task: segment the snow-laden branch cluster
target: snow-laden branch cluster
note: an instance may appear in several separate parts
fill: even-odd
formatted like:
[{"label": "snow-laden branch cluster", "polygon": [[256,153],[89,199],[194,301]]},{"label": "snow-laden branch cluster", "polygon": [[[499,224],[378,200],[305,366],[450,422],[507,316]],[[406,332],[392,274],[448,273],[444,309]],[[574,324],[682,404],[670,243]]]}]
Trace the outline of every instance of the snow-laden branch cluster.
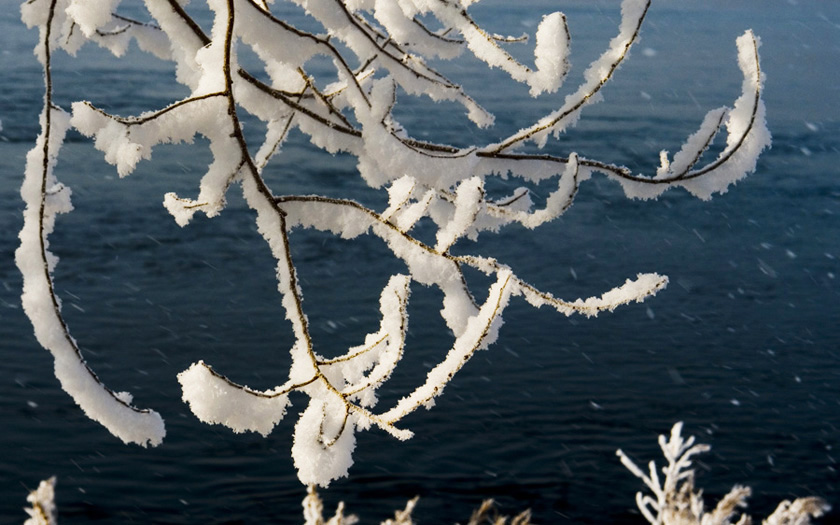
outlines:
[{"label": "snow-laden branch cluster", "polygon": [[[565,213],[582,185],[595,171],[620,182],[628,196],[650,198],[678,185],[705,200],[755,169],[757,156],[771,141],[765,125],[758,38],[748,31],[736,41],[744,89],[733,108],[714,109],[673,157],[663,151],[655,175],[639,175],[622,166],[572,153],[563,156],[525,153],[519,148],[529,142],[544,147],[550,138],[572,127],[585,107],[597,101],[636,41],[650,6],[649,0],[623,0],[618,32],[602,55],[587,68],[582,84],[568,94],[555,111],[522,123],[522,130],[491,143],[464,148],[413,138],[393,114],[398,93],[457,103],[476,126],[492,126],[494,117],[462,88],[429,65],[432,59],[453,59],[466,52],[528,86],[531,96],[558,91],[569,69],[569,33],[563,13],[545,14],[535,34],[533,66],[516,61],[505,47],[527,44],[527,37],[496,35],[482,28],[469,14],[470,0],[290,0],[322,26],[323,33],[306,32],[275,15],[270,0],[206,0],[213,14],[212,28],[206,33],[181,0],[144,0],[148,21],[120,16],[120,0],[28,0],[22,7],[23,21],[42,32],[36,54],[45,68],[46,89],[41,135],[28,160],[22,193],[27,205],[17,260],[24,277],[23,302],[40,342],[53,353],[60,382],[85,412],[127,443],[158,444],[166,433],[158,413],[134,407],[130,395],[105,388],[86,364],[62,316],[51,278],[57,259],[47,248],[57,214],[71,211],[70,192],[53,174],[64,132],[71,127],[88,136],[121,176],[126,176],[160,144],[190,142],[198,135],[207,138],[213,157],[194,195],[166,194],[164,204],[179,225],[187,225],[197,211],[213,217],[224,209],[227,192],[238,184],[277,263],[276,276],[285,313],[295,337],[287,381],[271,390],[259,391],[240,385],[200,361],[179,375],[185,401],[202,421],[267,435],[284,415],[294,392],[310,398],[297,423],[292,454],[302,483],[324,485],[348,472],[357,431],[376,427],[402,440],[413,435],[400,421],[419,407],[428,407],[472,356],[495,341],[510,298],[521,297],[534,307],[549,306],[564,314],[591,315],[651,296],[667,285],[667,277],[643,273],[597,298],[563,300],[519,279],[504,262],[477,255],[454,255],[450,249],[460,241],[516,223],[532,229]],[[391,276],[380,297],[381,325],[340,357],[328,359],[317,353],[303,306],[303,290],[289,249],[294,228],[318,229],[348,239],[367,234],[380,238],[407,270]],[[121,56],[132,40],[143,50],[173,64],[177,80],[189,89],[187,97],[134,116],[112,115],[88,101],[75,102],[69,113],[53,104],[51,70],[55,49],[73,54],[88,40]],[[354,201],[315,195],[287,195],[270,188],[261,174],[294,129],[328,152],[346,152],[356,157],[359,174],[369,186],[388,191],[388,208],[378,211]],[[390,407],[377,408],[377,388],[387,381],[403,355],[408,321],[406,309],[413,283],[436,287],[443,292],[442,317],[455,336],[451,349],[419,386]],[[534,209],[527,187],[495,201],[486,197],[487,180],[511,175],[535,184],[552,178],[556,186],[541,209]],[[484,301],[476,301],[464,275],[465,267],[488,274],[492,282]],[[306,70],[313,57],[327,57],[338,79],[326,85]],[[246,142],[242,121],[246,113],[265,124],[264,141],[257,146]],[[262,61],[265,76],[240,66],[238,50],[248,47]],[[422,220],[437,227],[433,245],[421,242],[413,232]],[[715,159],[706,160],[704,154],[721,130],[726,129],[726,145]]]},{"label": "snow-laden branch cluster", "polygon": [[[643,516],[653,525],[734,525],[752,525],[752,517],[742,513],[736,522],[740,510],[747,506],[747,499],[751,494],[751,489],[746,486],[736,485],[722,498],[711,512],[705,511],[702,490],[695,490],[695,471],[692,467],[692,458],[711,449],[707,444],[695,444],[694,435],[685,440],[681,435],[683,424],[679,422],[672,427],[670,437],[659,435],[659,446],[668,464],[661,469],[664,479],[660,477],[654,460],[649,463],[647,473],[619,449],[617,453],[623,465],[644,483],[654,495],[647,495],[640,492],[636,494],[636,503]],[[771,515],[763,521],[763,525],[810,525],[812,517],[819,517],[830,510],[830,506],[818,497],[804,497],[792,501],[784,500]]]}]

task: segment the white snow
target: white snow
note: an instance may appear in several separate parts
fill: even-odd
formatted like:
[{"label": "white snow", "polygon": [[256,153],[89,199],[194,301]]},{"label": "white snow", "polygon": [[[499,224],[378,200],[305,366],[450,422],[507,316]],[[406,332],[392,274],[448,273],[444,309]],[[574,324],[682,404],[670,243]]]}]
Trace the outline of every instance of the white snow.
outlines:
[{"label": "white snow", "polygon": [[178,379],[182,386],[183,400],[188,403],[193,413],[203,422],[211,424],[221,424],[238,433],[248,431],[257,432],[266,437],[274,427],[284,416],[289,403],[288,394],[279,394],[273,391],[261,392],[232,384],[212,373],[209,367],[202,362],[197,362],[179,374]]}]

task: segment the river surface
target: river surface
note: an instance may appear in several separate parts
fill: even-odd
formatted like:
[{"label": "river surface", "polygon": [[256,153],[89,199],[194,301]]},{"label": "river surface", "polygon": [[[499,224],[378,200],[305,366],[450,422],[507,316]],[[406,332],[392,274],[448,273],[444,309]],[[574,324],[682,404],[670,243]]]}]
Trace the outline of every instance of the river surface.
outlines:
[{"label": "river surface", "polygon": [[[732,104],[741,89],[734,40],[749,27],[759,34],[773,147],[760,158],[757,172],[707,203],[675,189],[653,202],[627,200],[618,185],[598,176],[582,185],[574,206],[561,218],[534,231],[514,227],[457,246],[455,251],[495,256],[540,289],[571,299],[599,294],[642,271],[669,275],[671,284],[656,297],[589,319],[533,309],[519,299],[510,303],[498,343],[469,362],[430,411],[421,410],[403,422],[417,435],[403,443],[375,430],[360,433],[350,475],[322,491],[329,511],[340,499],[367,524],[382,521],[414,495],[422,496],[415,513],[419,523],[464,523],[483,498],[494,497],[505,514],[531,508],[537,523],[642,524],[633,495],[645,487],[620,464],[614,450],[621,448],[641,464],[661,457],[655,439],[678,421],[713,450],[697,461],[698,482],[710,507],[736,483],[753,487],[750,510],[757,519],[768,515],[782,499],[818,494],[840,508],[840,72],[840,2],[731,0],[695,2],[655,1],[633,55],[604,91],[605,101],[584,111],[580,124],[547,146],[551,154],[577,153],[651,174],[663,148],[675,152],[711,108]],[[192,196],[210,159],[205,142],[160,148],[132,176],[122,181],[85,137],[70,135],[56,173],[72,189],[76,211],[60,218],[50,246],[61,259],[54,278],[69,325],[88,361],[109,386],[132,392],[138,405],[153,407],[167,419],[167,438],[154,450],[124,445],[82,414],[52,376],[52,357],[38,345],[20,306],[21,277],[12,260],[23,211],[19,193],[25,154],[35,141],[42,94],[40,69],[31,52],[38,34],[19,23],[17,3],[3,0],[0,12],[0,471],[0,524],[21,523],[27,489],[56,474],[61,523],[261,524],[301,522],[302,489],[289,455],[294,421],[307,398],[294,396],[291,412],[267,439],[200,423],[181,401],[176,374],[201,358],[240,383],[264,389],[285,382],[291,336],[274,282],[274,263],[235,187],[227,210],[215,219],[198,218],[186,228],[177,227],[160,204],[166,191]],[[399,119],[414,136],[461,144],[493,142],[557,107],[616,31],[618,1],[508,2],[486,0],[474,7],[476,18],[496,33],[533,33],[541,15],[560,8],[569,16],[574,72],[559,94],[531,100],[526,91],[472,61],[443,68],[498,117],[496,127],[476,133],[450,105],[429,108],[425,99],[400,98]],[[378,326],[378,295],[389,274],[403,270],[376,238],[345,240],[314,232],[293,232],[291,240],[314,338],[321,353],[336,355]],[[185,95],[168,66],[132,51],[124,61],[86,47],[77,58],[56,54],[56,102],[68,109],[71,100],[86,99],[119,115],[161,107]],[[297,133],[266,174],[276,193],[346,196],[382,210],[386,199],[360,182],[352,158],[321,153]],[[384,407],[417,385],[452,343],[439,314],[440,293],[413,286],[406,357],[381,394]]]}]

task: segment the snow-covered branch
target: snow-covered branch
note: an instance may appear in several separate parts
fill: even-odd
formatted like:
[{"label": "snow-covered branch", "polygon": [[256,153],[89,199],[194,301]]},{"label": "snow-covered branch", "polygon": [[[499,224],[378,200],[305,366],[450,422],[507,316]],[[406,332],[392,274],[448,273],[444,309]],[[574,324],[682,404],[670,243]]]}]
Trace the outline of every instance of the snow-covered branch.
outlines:
[{"label": "snow-covered branch", "polygon": [[56,478],[52,477],[48,479],[41,481],[37,489],[33,491],[32,490],[25,500],[32,506],[24,509],[29,516],[23,525],[57,525],[57,511],[55,503],[55,490]]},{"label": "snow-covered branch", "polygon": [[[598,101],[639,38],[651,3],[647,0],[622,0],[618,34],[585,72],[583,83],[546,117],[524,116],[521,130],[490,143],[461,147],[413,135],[396,118],[400,95],[457,102],[477,127],[490,127],[495,119],[464,88],[435,69],[433,59],[454,60],[466,51],[527,87],[531,96],[558,91],[569,70],[570,31],[561,12],[546,13],[534,34],[534,66],[515,60],[506,46],[523,45],[529,38],[497,35],[482,27],[463,0],[289,0],[321,26],[321,33],[300,29],[282,17],[273,3],[253,0],[207,0],[213,19],[209,33],[193,18],[185,1],[143,0],[148,21],[120,15],[121,0],[30,0],[21,8],[24,21],[42,32],[36,53],[44,67],[46,91],[39,139],[29,156],[22,193],[27,205],[17,262],[24,276],[23,303],[40,343],[54,353],[58,380],[88,415],[128,443],[158,444],[166,433],[158,413],[133,407],[130,395],[109,390],[88,367],[61,314],[61,302],[51,280],[57,259],[47,247],[57,216],[71,211],[70,189],[57,180],[53,170],[66,129],[74,128],[90,138],[122,177],[127,176],[162,143],[191,143],[197,135],[206,138],[213,157],[193,197],[167,193],[163,204],[179,225],[186,226],[198,211],[212,218],[224,210],[229,190],[238,186],[275,261],[277,286],[294,341],[288,378],[274,389],[249,389],[200,360],[178,376],[185,400],[200,421],[267,435],[285,415],[292,396],[309,397],[296,425],[292,454],[302,483],[324,485],[349,472],[356,431],[376,427],[402,440],[413,433],[399,426],[406,415],[431,404],[472,356],[495,342],[508,303],[519,296],[534,307],[549,306],[566,315],[592,315],[652,296],[667,285],[667,277],[647,272],[595,297],[565,300],[520,279],[509,264],[477,254],[465,254],[464,241],[517,224],[531,230],[566,213],[593,172],[602,173],[622,184],[628,196],[649,198],[678,185],[705,200],[755,169],[757,156],[771,143],[764,120],[758,37],[747,31],[737,42],[739,64],[744,76],[742,94],[731,109],[713,109],[672,159],[662,151],[655,175],[638,175],[605,159],[589,159],[574,152],[537,154],[515,151],[529,141],[545,147],[550,137],[573,127],[587,106]],[[327,231],[348,240],[368,234],[381,240],[407,270],[391,275],[380,296],[381,325],[337,358],[318,355],[303,303],[304,291],[291,250],[295,228]],[[72,55],[88,41],[121,56],[131,41],[159,59],[172,62],[176,78],[189,94],[134,115],[112,115],[91,101],[74,102],[70,114],[53,104],[51,72],[54,52],[61,49]],[[347,152],[357,159],[358,174],[370,187],[388,192],[388,206],[382,211],[356,201],[318,195],[291,195],[270,186],[262,173],[295,130],[328,153]],[[377,389],[388,381],[406,351],[407,306],[413,285],[436,286],[443,293],[441,315],[453,335],[452,347],[419,386],[385,410],[377,411]],[[529,188],[523,187],[504,198],[488,198],[488,181],[509,176],[556,185],[540,209],[534,209]],[[658,497],[699,448],[671,440],[668,450],[675,469],[661,488],[655,471],[634,470]],[[490,277],[488,289],[474,295],[463,269],[474,268]],[[260,144],[249,144],[242,123],[249,119],[265,124]],[[238,58],[245,47],[262,62],[265,74],[248,70]],[[726,146],[713,161],[703,160],[714,138],[726,128]],[[422,242],[415,230],[421,222],[436,227],[433,243]],[[329,79],[319,78],[309,60],[323,58],[332,69]],[[661,501],[640,495],[643,511],[652,516]]]},{"label": "snow-covered branch", "polygon": [[[638,492],[636,496],[637,507],[651,525],[734,525],[751,525],[752,519],[748,514],[741,514],[738,520],[734,521],[742,509],[746,507],[751,490],[748,486],[735,485],[710,512],[705,509],[701,490],[695,489],[695,471],[692,467],[692,458],[711,449],[708,444],[695,444],[694,435],[685,440],[682,436],[683,423],[679,422],[674,425],[668,438],[663,435],[659,435],[659,446],[668,464],[660,470],[665,475],[664,482],[660,480],[655,463],[651,460],[647,474],[621,450],[617,450],[617,454],[625,467],[645,484],[655,497]],[[829,505],[819,497],[798,498],[794,502],[783,501],[772,515],[761,523],[765,525],[809,525],[812,518],[821,516],[830,509]]]}]

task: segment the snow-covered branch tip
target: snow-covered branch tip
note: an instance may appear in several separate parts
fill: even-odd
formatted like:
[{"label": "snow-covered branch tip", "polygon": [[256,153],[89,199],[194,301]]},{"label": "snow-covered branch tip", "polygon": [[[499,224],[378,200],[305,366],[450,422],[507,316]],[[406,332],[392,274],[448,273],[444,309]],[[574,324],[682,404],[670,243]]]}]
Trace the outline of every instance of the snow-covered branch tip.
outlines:
[{"label": "snow-covered branch tip", "polygon": [[[748,514],[739,514],[747,505],[747,499],[751,494],[750,487],[735,485],[710,512],[705,509],[701,490],[695,489],[695,471],[692,467],[692,458],[711,449],[708,444],[695,444],[694,436],[684,439],[682,435],[682,421],[673,426],[669,437],[659,435],[659,446],[668,464],[660,469],[665,481],[660,478],[655,462],[651,461],[647,473],[620,449],[616,451],[623,465],[646,485],[654,496],[647,495],[640,492],[636,494],[636,504],[647,521],[654,525],[751,525],[752,519]],[[772,514],[761,523],[765,525],[809,525],[812,518],[818,518],[830,510],[830,506],[822,499],[815,497],[805,497],[792,501],[783,501]]]},{"label": "snow-covered branch tip", "polygon": [[37,489],[30,492],[25,500],[32,506],[24,509],[29,516],[23,525],[57,525],[57,510],[55,502],[55,489],[56,479],[54,476],[46,480],[41,481]]},{"label": "snow-covered branch tip", "polygon": [[[323,32],[304,31],[284,19],[285,4],[251,0],[207,0],[213,22],[207,33],[186,3],[168,0],[29,0],[20,8],[24,23],[41,31],[36,54],[44,67],[46,93],[40,135],[28,159],[22,193],[26,206],[17,263],[24,277],[23,305],[40,343],[54,354],[58,380],[85,412],[127,443],[158,444],[165,434],[162,418],[154,411],[133,407],[130,394],[111,391],[89,369],[61,314],[61,303],[52,281],[57,258],[50,252],[48,238],[59,215],[71,211],[70,190],[54,173],[64,132],[73,128],[90,138],[121,177],[131,174],[162,143],[191,143],[197,135],[205,138],[213,157],[192,194],[166,193],[163,204],[180,226],[187,226],[197,212],[213,218],[224,211],[229,190],[239,187],[276,264],[277,286],[293,338],[289,373],[272,389],[249,388],[199,360],[179,375],[184,400],[201,421],[268,435],[284,417],[294,395],[309,399],[296,424],[292,454],[302,483],[324,485],[349,472],[356,431],[375,427],[403,440],[413,433],[399,426],[406,415],[431,404],[474,354],[496,341],[508,303],[520,296],[533,307],[549,306],[564,314],[590,316],[649,298],[667,286],[668,278],[648,271],[597,297],[567,301],[520,279],[511,264],[469,252],[468,240],[517,224],[531,230],[566,213],[593,172],[618,180],[630,197],[654,197],[670,187],[683,187],[700,198],[708,198],[755,169],[757,156],[770,144],[761,98],[764,79],[758,58],[759,39],[749,31],[737,40],[739,65],[744,77],[741,95],[731,109],[713,109],[674,157],[661,152],[655,176],[636,175],[609,160],[588,158],[575,152],[524,153],[516,150],[528,142],[547,148],[550,137],[571,129],[587,106],[599,101],[640,37],[652,4],[649,0],[621,0],[617,33],[602,54],[585,70],[583,81],[548,116],[523,115],[519,133],[502,133],[493,143],[456,147],[398,121],[400,98],[406,96],[458,103],[476,127],[492,126],[495,117],[457,83],[435,69],[436,59],[455,60],[466,52],[525,86],[528,97],[558,91],[570,68],[570,33],[564,13],[546,13],[533,34],[534,65],[515,60],[507,46],[522,45],[528,38],[500,36],[482,26],[468,1],[287,0],[322,26]],[[298,229],[314,229],[361,242],[380,242],[406,269],[389,277],[378,299],[381,322],[348,350],[313,340],[303,299],[305,292],[291,248]],[[93,101],[74,102],[68,114],[52,101],[52,56],[59,48],[72,55],[88,41],[121,56],[131,41],[153,56],[173,63],[176,80],[187,88],[183,98],[163,101],[134,115],[113,115]],[[262,174],[296,132],[327,153],[344,152],[356,158],[358,174],[370,187],[388,192],[388,204],[382,211],[356,201],[321,195],[285,195],[282,182],[273,187]],[[443,297],[440,312],[453,337],[452,346],[418,386],[390,407],[379,409],[377,390],[388,381],[406,351],[407,306],[413,285],[437,287]],[[494,178],[519,178],[524,185],[503,196],[492,196]],[[725,128],[727,144],[715,160],[704,160],[715,138]],[[122,3],[145,5],[147,20],[121,15]],[[476,269],[490,278],[486,290],[477,291],[466,269]],[[534,207],[535,188],[546,181],[553,187],[542,206]],[[256,145],[243,126],[262,123],[265,132]],[[313,57],[325,57],[331,72],[311,65]],[[659,486],[655,471],[645,481],[652,490]],[[418,235],[421,225],[435,229],[430,237]],[[256,56],[263,71],[248,70]]]}]

